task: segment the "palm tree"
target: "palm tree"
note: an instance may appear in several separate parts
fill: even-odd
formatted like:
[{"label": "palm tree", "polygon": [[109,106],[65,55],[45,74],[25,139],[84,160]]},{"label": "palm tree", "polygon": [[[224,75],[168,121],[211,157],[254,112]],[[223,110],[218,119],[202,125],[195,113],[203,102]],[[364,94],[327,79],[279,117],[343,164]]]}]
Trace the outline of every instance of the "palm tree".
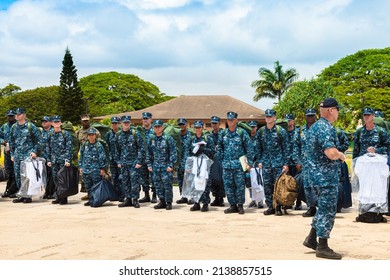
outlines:
[{"label": "palm tree", "polygon": [[278,102],[280,102],[282,96],[291,86],[296,80],[298,77],[297,69],[291,68],[284,72],[282,69],[282,65],[279,64],[279,61],[275,61],[274,72],[268,69],[263,67],[259,69],[258,74],[259,72],[260,79],[252,82],[251,86],[255,89],[256,93],[252,100],[258,101],[262,98],[268,97],[273,99],[278,98]]}]

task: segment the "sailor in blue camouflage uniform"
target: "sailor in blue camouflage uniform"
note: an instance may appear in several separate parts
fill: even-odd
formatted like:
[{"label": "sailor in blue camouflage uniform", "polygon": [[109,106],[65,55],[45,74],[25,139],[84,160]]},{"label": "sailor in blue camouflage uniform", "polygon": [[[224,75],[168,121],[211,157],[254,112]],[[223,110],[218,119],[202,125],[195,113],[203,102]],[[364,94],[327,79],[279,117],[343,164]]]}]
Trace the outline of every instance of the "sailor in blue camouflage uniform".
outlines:
[{"label": "sailor in blue camouflage uniform", "polygon": [[240,161],[240,157],[245,156],[247,157],[247,164],[245,167],[248,171],[253,164],[252,160],[253,156],[252,145],[248,134],[244,129],[237,127],[238,119],[237,121],[238,114],[231,111],[227,113],[227,120],[228,128],[220,132],[218,143],[218,150],[217,154],[222,163],[223,173],[223,179],[225,190],[230,207],[224,210],[224,214],[235,213],[244,214],[245,212],[243,206],[245,202],[245,175]]},{"label": "sailor in blue camouflage uniform", "polygon": [[[43,116],[41,120],[42,129],[41,130],[41,135],[42,143],[41,141],[42,146],[41,150],[42,152],[40,156],[46,160],[47,163],[48,159],[48,144],[49,136],[53,131],[51,117],[47,116]],[[47,182],[44,195],[43,194],[43,199],[53,199],[55,198],[54,193],[55,189],[55,185],[52,174],[52,169],[50,166],[46,166]]]},{"label": "sailor in blue camouflage uniform", "polygon": [[[17,122],[11,127],[10,140],[10,147],[11,159],[14,164],[14,172],[18,191],[21,187],[20,164],[23,160],[29,157],[36,158],[39,151],[41,151],[41,134],[38,128],[32,123],[26,120],[26,110],[23,108],[17,108],[15,111],[15,117]],[[25,196],[23,197],[19,197],[13,200],[14,203],[31,203],[32,201],[31,196]]]},{"label": "sailor in blue camouflage uniform", "polygon": [[2,197],[16,198],[17,188],[14,173],[14,165],[11,159],[9,141],[11,129],[12,125],[15,124],[15,111],[11,109],[6,111],[6,115],[9,122],[3,124],[0,129],[0,141],[4,148],[4,165],[6,173],[8,177],[5,191]]},{"label": "sailor in blue camouflage uniform", "polygon": [[353,158],[361,156],[368,152],[372,153],[376,153],[380,154],[387,155],[390,150],[390,139],[386,129],[379,126],[374,123],[374,109],[368,107],[363,109],[363,114],[364,126],[356,130],[354,134],[354,141]]},{"label": "sailor in blue camouflage uniform", "polygon": [[309,208],[306,212],[301,215],[304,217],[312,217],[316,214],[317,196],[313,187],[309,184],[308,179],[307,154],[306,156],[307,139],[308,133],[311,126],[315,123],[317,114],[316,109],[312,108],[307,108],[305,111],[305,116],[306,124],[300,128],[299,134],[295,142],[293,154],[294,161],[299,165],[298,169],[302,169],[303,183],[303,189],[306,202]]},{"label": "sailor in blue camouflage uniform", "polygon": [[257,131],[257,142],[258,146],[257,150],[258,154],[258,167],[262,169],[264,184],[265,201],[268,209],[262,213],[265,215],[275,214],[279,216],[282,215],[281,205],[277,205],[276,210],[273,206],[273,201],[274,185],[279,175],[283,172],[288,172],[288,137],[285,129],[275,124],[276,118],[276,111],[272,109],[267,109],[265,112],[265,117],[266,125]]},{"label": "sailor in blue camouflage uniform", "polygon": [[144,141],[140,133],[135,128],[131,127],[131,116],[127,115],[121,117],[122,129],[117,135],[117,149],[116,160],[121,173],[121,184],[122,192],[125,197],[123,202],[118,205],[118,207],[125,207],[132,206],[135,208],[140,208],[139,201],[140,185],[139,183],[140,169],[145,159]]},{"label": "sailor in blue camouflage uniform", "polygon": [[[217,181],[211,180],[211,189],[212,195],[216,198],[212,201],[210,205],[213,206],[223,207],[225,206],[224,201],[225,194],[222,177],[221,178],[221,179]],[[211,125],[212,127],[211,134],[208,136],[213,140],[215,151],[214,157],[216,154],[218,145],[218,141],[219,133],[224,130],[220,127],[220,117],[216,116],[212,116],[211,119]],[[212,169],[213,169],[215,162],[215,157],[213,162]],[[220,172],[221,174],[222,172],[222,168],[221,168]]]},{"label": "sailor in blue camouflage uniform", "polygon": [[[287,126],[288,144],[288,150],[287,154],[288,158],[289,174],[294,177],[295,177],[300,170],[297,169],[300,167],[294,159],[293,155],[294,147],[296,144],[296,140],[298,136],[299,138],[299,131],[300,131],[299,127],[295,127],[295,115],[290,113],[286,114],[285,114],[284,118],[287,122],[288,128]],[[295,210],[302,210],[302,203],[301,201],[298,197],[295,204]]]},{"label": "sailor in blue camouflage uniform", "polygon": [[[351,187],[349,179],[348,167],[346,163],[344,162],[340,162],[339,175],[340,182],[339,187],[339,193],[337,207],[337,213],[340,213],[343,206],[346,202],[345,200],[347,197],[350,202],[348,208],[352,205],[351,191]],[[347,136],[345,132],[340,128],[336,128],[336,131],[338,143],[336,147],[340,152],[344,153],[348,150],[349,146],[349,141]]]},{"label": "sailor in blue camouflage uniform", "polygon": [[154,206],[154,209],[163,209],[170,210],[172,209],[173,193],[172,185],[173,179],[173,172],[174,166],[177,160],[177,152],[176,143],[172,137],[163,131],[163,120],[155,120],[153,124],[154,130],[154,134],[150,138],[147,146],[146,161],[149,172],[152,172],[153,182],[157,192],[158,197],[160,201],[157,205]]},{"label": "sailor in blue camouflage uniform", "polygon": [[[258,146],[256,137],[257,133],[258,125],[257,121],[253,120],[252,120],[248,122],[248,124],[251,128],[249,135],[251,141],[253,153],[253,157],[252,160],[255,164],[256,160],[256,156],[258,155],[257,150]],[[262,208],[264,207],[262,201],[259,201],[259,203],[252,199],[252,195],[251,183],[250,172],[248,171],[249,172],[245,172],[245,177],[246,187],[248,188],[251,200],[251,201],[248,206],[248,208]]]},{"label": "sailor in blue camouflage uniform", "polygon": [[85,187],[88,194],[88,201],[83,206],[90,206],[91,194],[90,196],[91,189],[95,184],[99,183],[106,174],[105,170],[108,166],[108,162],[106,159],[106,153],[102,144],[96,140],[98,132],[96,128],[90,127],[86,132],[87,136],[87,140],[81,145],[80,149],[80,153],[79,164],[80,174],[82,174]]},{"label": "sailor in blue camouflage uniform", "polygon": [[[202,120],[198,120],[194,122],[194,126],[195,134],[192,138],[191,144],[191,148],[189,152],[191,156],[198,156],[204,153],[208,158],[212,159],[215,152],[214,144],[212,139],[210,137],[203,134],[203,128],[204,124]],[[190,211],[196,211],[200,210],[202,212],[207,212],[209,209],[208,205],[210,204],[210,192],[211,180],[208,180],[204,191],[198,203],[194,203],[194,204],[190,209]],[[194,153],[195,144],[203,141],[207,143],[200,145],[198,150]],[[200,207],[200,203],[204,204]]]},{"label": "sailor in blue camouflage uniform", "polygon": [[[311,229],[309,234],[304,241],[303,245],[316,251],[316,256],[321,258],[334,259],[340,259],[343,257],[328,247],[328,240],[335,221],[339,179],[339,177],[334,175],[338,173],[340,161],[345,161],[345,155],[337,149],[338,140],[336,131],[332,124],[338,119],[340,106],[334,98],[326,98],[320,105],[320,112],[321,118],[315,123],[311,127],[308,134],[306,155],[307,153],[308,177],[309,183],[313,186],[318,196],[318,209],[311,223]],[[317,243],[317,236],[319,239]]]},{"label": "sailor in blue camouflage uniform", "polygon": [[[53,128],[48,136],[46,149],[47,159],[47,165],[51,170],[51,174],[54,184],[54,189],[53,194],[57,193],[58,181],[58,171],[64,166],[70,166],[72,161],[73,153],[72,137],[68,131],[62,130],[61,125],[62,124],[60,115],[56,115],[51,118]],[[58,204],[63,205],[68,203],[67,197],[59,198],[57,197],[51,204]]]},{"label": "sailor in blue camouflage uniform", "polygon": [[[188,128],[187,120],[185,118],[181,118],[179,119],[178,120],[178,124],[180,128],[181,144],[181,156],[180,163],[177,169],[177,174],[180,196],[182,193],[182,189],[185,169],[185,165],[191,146],[191,134]],[[175,202],[178,204],[193,204],[193,201],[189,200],[185,197],[181,197],[180,199]]]},{"label": "sailor in blue camouflage uniform", "polygon": [[[144,163],[141,168],[140,171],[140,183],[145,194],[145,196],[139,200],[139,203],[147,203],[145,202],[157,203],[157,196],[153,182],[151,173],[148,170],[146,163]],[[154,134],[152,123],[153,122],[152,117],[152,113],[148,112],[143,112],[142,115],[142,126],[144,137],[145,151],[147,148],[146,146],[151,135]],[[150,188],[152,191],[152,197],[150,197],[150,192],[149,194]]]},{"label": "sailor in blue camouflage uniform", "polygon": [[[116,144],[117,134],[121,128],[119,128],[120,122],[120,118],[117,116],[115,116],[110,118],[111,125],[111,129],[107,132],[105,136],[105,140],[108,146],[109,150],[109,168],[111,175],[111,181],[116,190],[120,191],[121,189],[119,177],[120,175],[120,170],[118,166],[118,164],[115,158],[115,156],[117,152],[117,142]],[[124,200],[124,194],[120,194],[120,200]]]}]

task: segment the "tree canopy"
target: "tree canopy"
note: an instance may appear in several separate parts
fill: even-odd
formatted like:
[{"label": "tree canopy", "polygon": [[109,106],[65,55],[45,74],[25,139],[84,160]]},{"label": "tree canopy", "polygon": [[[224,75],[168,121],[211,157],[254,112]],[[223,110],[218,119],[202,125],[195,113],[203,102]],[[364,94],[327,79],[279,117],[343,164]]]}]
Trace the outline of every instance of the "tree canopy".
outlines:
[{"label": "tree canopy", "polygon": [[126,111],[139,110],[168,100],[173,98],[167,96],[163,93],[161,93],[158,87],[151,83],[143,80],[136,76],[131,74],[123,74],[115,72],[108,72],[104,73],[93,74],[80,79],[80,86],[84,94],[84,97],[87,101],[90,114],[94,116],[113,114]]}]

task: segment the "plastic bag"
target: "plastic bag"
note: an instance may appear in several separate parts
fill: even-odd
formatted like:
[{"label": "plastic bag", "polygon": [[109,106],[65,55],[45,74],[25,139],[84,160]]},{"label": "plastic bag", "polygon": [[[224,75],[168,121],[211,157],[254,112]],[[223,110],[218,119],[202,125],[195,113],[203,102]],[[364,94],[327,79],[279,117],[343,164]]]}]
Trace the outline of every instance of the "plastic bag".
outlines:
[{"label": "plastic bag", "polygon": [[58,198],[63,198],[68,197],[74,195],[78,193],[79,176],[79,172],[77,167],[73,166],[68,166],[70,167],[63,166],[58,172],[57,174],[58,178],[58,184],[56,190],[56,194]]},{"label": "plastic bag", "polygon": [[35,196],[40,195],[41,191],[45,189],[46,185],[46,175],[47,177],[46,168],[46,159],[38,157],[34,159],[29,157],[20,163],[21,188],[17,194],[19,196]]},{"label": "plastic bag", "polygon": [[250,171],[251,184],[252,200],[254,200],[257,202],[262,202],[265,197],[264,190],[264,185],[262,173],[262,169],[258,168],[251,168]]},{"label": "plastic bag", "polygon": [[111,182],[106,179],[102,179],[102,180],[93,186],[92,186],[90,194],[90,198],[89,202],[91,207],[98,207],[102,205],[107,201],[118,201],[119,199],[119,195],[116,190],[116,189]]}]

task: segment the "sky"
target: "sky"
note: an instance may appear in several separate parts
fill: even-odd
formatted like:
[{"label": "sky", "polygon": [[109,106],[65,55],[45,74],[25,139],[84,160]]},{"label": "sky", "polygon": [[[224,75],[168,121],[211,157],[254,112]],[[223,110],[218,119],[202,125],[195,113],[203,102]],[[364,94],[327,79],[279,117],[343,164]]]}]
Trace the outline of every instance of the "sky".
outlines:
[{"label": "sky", "polygon": [[135,75],[158,86],[161,92],[171,96],[188,95],[229,95],[262,109],[271,108],[276,100],[268,99],[253,102],[255,91],[250,84],[259,78],[258,70],[261,66],[272,70],[275,61],[279,61],[285,70],[295,68],[299,74],[299,80],[315,78],[323,69],[335,63],[340,59],[363,49],[390,47],[390,1],[384,0],[289,0],[129,0],[22,0],[16,1],[0,0],[0,89],[10,83],[19,86],[23,90],[59,84],[59,78],[66,46],[70,49],[79,78],[98,73],[112,71]]}]

